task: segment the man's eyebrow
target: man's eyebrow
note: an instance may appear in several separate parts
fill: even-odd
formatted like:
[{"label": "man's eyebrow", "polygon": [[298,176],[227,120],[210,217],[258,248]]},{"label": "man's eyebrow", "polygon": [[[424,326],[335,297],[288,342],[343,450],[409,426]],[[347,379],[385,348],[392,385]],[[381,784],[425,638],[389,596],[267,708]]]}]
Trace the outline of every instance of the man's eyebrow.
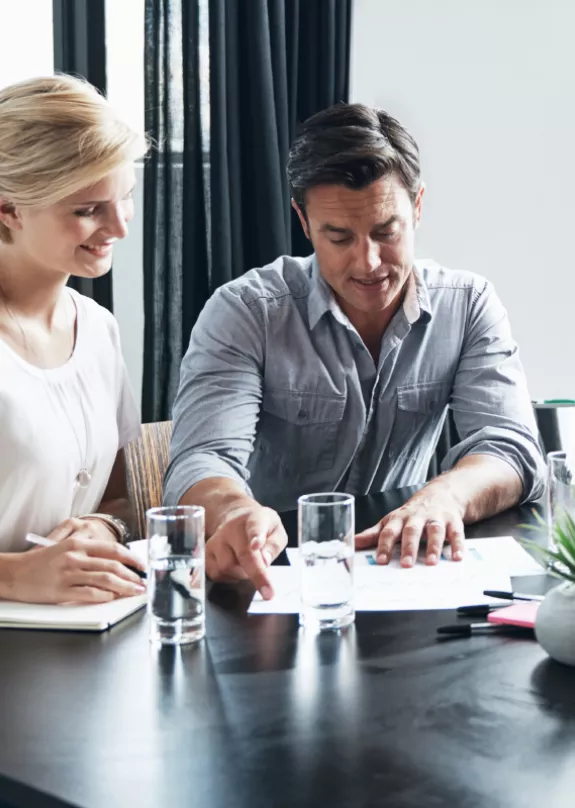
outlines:
[{"label": "man's eyebrow", "polygon": [[351,232],[349,228],[339,227],[327,223],[320,226],[320,232],[329,232],[339,234],[347,234]]},{"label": "man's eyebrow", "polygon": [[[325,232],[343,235],[347,235],[351,232],[351,228],[339,227],[325,222],[320,228],[320,232]],[[398,214],[394,214],[384,222],[377,223],[373,228],[373,230],[382,230],[392,225],[399,220]]]},{"label": "man's eyebrow", "polygon": [[400,219],[397,214],[393,214],[389,219],[382,223],[379,223],[374,226],[374,230],[384,229],[390,226]]}]

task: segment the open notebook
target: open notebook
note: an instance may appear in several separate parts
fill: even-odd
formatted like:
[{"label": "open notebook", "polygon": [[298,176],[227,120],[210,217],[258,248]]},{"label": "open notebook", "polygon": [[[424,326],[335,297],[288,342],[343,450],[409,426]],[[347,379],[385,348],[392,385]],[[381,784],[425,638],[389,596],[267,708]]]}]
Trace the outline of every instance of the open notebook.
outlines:
[{"label": "open notebook", "polygon": [[146,605],[147,596],[143,594],[137,596],[121,598],[107,603],[84,605],[71,605],[32,604],[9,601],[0,601],[0,628],[74,630],[99,632],[104,631]]}]

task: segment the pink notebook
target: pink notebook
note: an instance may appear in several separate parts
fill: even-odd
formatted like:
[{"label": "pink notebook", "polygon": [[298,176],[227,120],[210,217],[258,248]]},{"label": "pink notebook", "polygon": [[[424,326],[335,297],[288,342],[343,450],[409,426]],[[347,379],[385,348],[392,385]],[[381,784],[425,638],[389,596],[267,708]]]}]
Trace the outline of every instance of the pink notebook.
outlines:
[{"label": "pink notebook", "polygon": [[489,613],[487,619],[489,622],[499,624],[507,624],[533,628],[535,624],[535,618],[541,602],[521,602],[510,606],[498,609]]}]

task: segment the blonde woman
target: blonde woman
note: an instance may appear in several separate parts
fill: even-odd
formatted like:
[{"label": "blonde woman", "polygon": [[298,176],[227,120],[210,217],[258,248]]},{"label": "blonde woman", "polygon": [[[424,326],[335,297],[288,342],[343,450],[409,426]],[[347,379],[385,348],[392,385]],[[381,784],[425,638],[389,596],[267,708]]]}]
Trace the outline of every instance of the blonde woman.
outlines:
[{"label": "blonde woman", "polygon": [[[140,566],[121,543],[127,526],[120,518],[127,508],[123,446],[139,434],[139,417],[128,383],[121,353],[117,323],[109,312],[66,286],[69,277],[98,278],[110,270],[115,241],[124,237],[133,214],[134,161],[146,152],[145,136],[132,130],[90,84],[64,75],[21,82],[0,91],[0,599],[40,602],[100,602],[145,591],[138,576],[124,565]],[[33,546],[25,540],[29,532],[53,539],[53,546]]]}]

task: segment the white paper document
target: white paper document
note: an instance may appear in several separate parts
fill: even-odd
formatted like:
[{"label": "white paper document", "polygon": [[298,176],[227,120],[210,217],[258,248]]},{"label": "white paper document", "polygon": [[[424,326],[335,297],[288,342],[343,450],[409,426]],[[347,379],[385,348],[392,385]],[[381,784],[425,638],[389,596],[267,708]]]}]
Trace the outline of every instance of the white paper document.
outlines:
[{"label": "white paper document", "polygon": [[521,546],[517,540],[510,536],[502,536],[482,539],[466,540],[466,546],[477,558],[505,569],[511,577],[516,577],[543,574],[545,570],[542,565]]},{"label": "white paper document", "polygon": [[[354,575],[355,607],[357,611],[378,611],[452,609],[461,606],[491,602],[483,593],[486,589],[511,591],[511,576],[543,573],[544,571],[511,536],[490,539],[466,540],[466,555],[460,563],[449,560],[449,547],[436,566],[426,566],[422,552],[413,568],[403,569],[399,562],[399,547],[388,565],[384,566],[374,564],[375,554],[373,550],[356,553],[354,559]],[[300,559],[299,550],[291,548],[287,550],[290,567],[271,567],[269,571],[276,595],[271,601],[264,601],[257,592],[249,608],[249,613],[298,613],[300,605],[299,599]],[[491,599],[495,603],[503,602]]]}]

